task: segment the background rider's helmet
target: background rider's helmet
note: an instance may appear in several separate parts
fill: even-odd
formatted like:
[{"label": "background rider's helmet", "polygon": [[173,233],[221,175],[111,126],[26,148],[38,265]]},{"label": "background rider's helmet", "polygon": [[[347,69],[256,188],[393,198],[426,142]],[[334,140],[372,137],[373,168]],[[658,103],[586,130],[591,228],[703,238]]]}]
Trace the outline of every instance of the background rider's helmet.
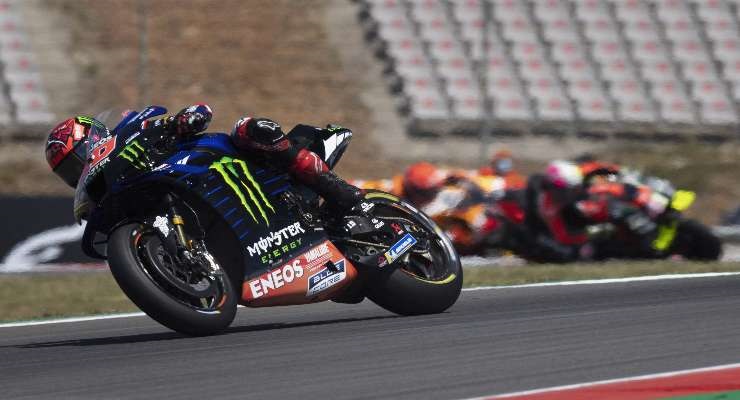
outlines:
[{"label": "background rider's helmet", "polygon": [[583,174],[581,168],[576,164],[572,162],[559,160],[549,163],[545,172],[546,179],[548,183],[552,188],[561,189],[572,189],[580,187],[583,183]]},{"label": "background rider's helmet", "polygon": [[409,166],[405,172],[403,182],[403,189],[404,197],[413,203],[421,205],[433,199],[434,197],[444,184],[445,180],[445,173],[432,164],[427,162],[420,162]]},{"label": "background rider's helmet", "polygon": [[68,119],[62,122],[52,129],[48,137],[46,147],[46,159],[53,172],[59,176],[66,183],[73,188],[76,187],[77,183],[85,165],[87,154],[86,142],[92,125],[94,120],[90,117],[77,117]]},{"label": "background rider's helmet", "polygon": [[513,164],[512,155],[510,151],[506,150],[501,150],[496,152],[493,156],[491,160],[491,167],[494,173],[499,176],[503,176],[509,173],[513,170]]}]

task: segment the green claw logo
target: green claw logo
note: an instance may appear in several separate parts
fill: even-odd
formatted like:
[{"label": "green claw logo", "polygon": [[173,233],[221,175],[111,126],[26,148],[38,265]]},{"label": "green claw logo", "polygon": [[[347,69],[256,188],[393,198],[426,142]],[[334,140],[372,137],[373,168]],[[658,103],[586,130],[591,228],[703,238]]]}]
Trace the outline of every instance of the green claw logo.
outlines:
[{"label": "green claw logo", "polygon": [[[250,207],[250,203],[255,207],[267,225],[270,225],[268,216],[263,205],[274,213],[275,211],[271,204],[251,174],[245,162],[241,160],[228,157],[223,157],[218,161],[214,162],[209,168],[218,172],[226,183],[240,199],[241,203],[253,219],[255,223],[259,223],[254,210]],[[241,171],[247,182],[240,177],[239,171]],[[246,196],[242,189],[246,190]]]},{"label": "green claw logo", "polygon": [[136,141],[133,141],[124,148],[118,156],[127,160],[137,169],[146,169],[147,165],[140,159],[142,158],[146,159],[145,149]]}]

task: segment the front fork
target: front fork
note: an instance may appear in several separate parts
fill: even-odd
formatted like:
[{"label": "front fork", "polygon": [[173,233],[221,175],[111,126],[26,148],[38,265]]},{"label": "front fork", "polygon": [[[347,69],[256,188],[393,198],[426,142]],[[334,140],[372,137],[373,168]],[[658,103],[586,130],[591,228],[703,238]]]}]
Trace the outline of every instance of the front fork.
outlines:
[{"label": "front fork", "polygon": [[184,219],[179,213],[175,205],[175,200],[171,194],[167,194],[165,197],[169,213],[171,217],[170,221],[174,227],[174,229],[177,241],[181,248],[187,250],[188,252],[193,250],[193,241],[188,238],[185,232],[184,225]]}]

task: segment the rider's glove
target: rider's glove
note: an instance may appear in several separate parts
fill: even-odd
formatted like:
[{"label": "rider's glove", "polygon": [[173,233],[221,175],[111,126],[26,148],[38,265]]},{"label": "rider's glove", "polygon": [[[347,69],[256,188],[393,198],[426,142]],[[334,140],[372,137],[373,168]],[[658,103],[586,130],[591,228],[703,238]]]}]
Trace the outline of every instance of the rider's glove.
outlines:
[{"label": "rider's glove", "polygon": [[211,120],[212,114],[210,108],[206,105],[195,105],[182,110],[174,116],[169,117],[167,123],[170,133],[181,137],[196,134],[205,130]]}]

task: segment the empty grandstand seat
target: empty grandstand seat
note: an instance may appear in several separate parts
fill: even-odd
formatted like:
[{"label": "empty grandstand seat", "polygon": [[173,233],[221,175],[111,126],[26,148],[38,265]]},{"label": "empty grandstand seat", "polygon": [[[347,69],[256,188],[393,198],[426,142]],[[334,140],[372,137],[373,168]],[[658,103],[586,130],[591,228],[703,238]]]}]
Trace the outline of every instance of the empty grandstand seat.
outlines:
[{"label": "empty grandstand seat", "polygon": [[601,93],[601,87],[599,82],[594,79],[584,78],[568,82],[567,89],[569,96],[576,100],[582,100],[603,99],[603,95]]},{"label": "empty grandstand seat", "polygon": [[591,120],[610,121],[614,120],[614,116],[608,104],[605,99],[596,97],[598,98],[584,99],[583,101],[579,101],[576,106],[579,114],[582,119]]},{"label": "empty grandstand seat", "polygon": [[573,113],[566,98],[562,96],[550,96],[546,97],[538,98],[535,99],[537,114],[540,119],[545,120],[556,120],[565,121],[573,119]]},{"label": "empty grandstand seat", "polygon": [[660,102],[660,113],[662,118],[669,122],[678,123],[696,123],[690,104],[685,99],[676,98],[669,102]]},{"label": "empty grandstand seat", "polygon": [[434,95],[421,98],[412,98],[410,102],[409,113],[411,118],[424,119],[449,119],[450,113],[441,95]]},{"label": "empty grandstand seat", "polygon": [[536,42],[538,39],[536,33],[525,17],[520,17],[512,19],[500,20],[498,21],[502,26],[502,34],[505,39],[516,42]]},{"label": "empty grandstand seat", "polygon": [[612,81],[609,87],[609,91],[615,100],[622,102],[644,98],[644,95],[641,89],[640,84],[636,79],[630,77],[623,79]]},{"label": "empty grandstand seat", "polygon": [[618,80],[630,77],[630,79],[634,75],[628,66],[625,60],[619,59],[614,59],[606,63],[601,64],[601,69],[602,75],[605,80],[610,81]]},{"label": "empty grandstand seat", "polygon": [[462,97],[453,99],[452,106],[452,113],[453,117],[461,119],[468,119],[479,120],[485,117],[481,98],[478,96],[472,95],[470,96]]},{"label": "empty grandstand seat", "polygon": [[609,19],[601,17],[597,19],[589,20],[584,21],[584,32],[587,38],[592,41],[617,41],[619,38],[617,28]]},{"label": "empty grandstand seat", "polygon": [[603,41],[593,42],[591,51],[594,58],[596,61],[604,63],[613,60],[618,60],[622,61],[627,59],[627,55],[620,43],[615,40],[607,40]]},{"label": "empty grandstand seat", "polygon": [[446,38],[428,42],[429,50],[433,58],[438,59],[447,59],[464,57],[464,49],[461,43],[451,37],[450,38]]},{"label": "empty grandstand seat", "polygon": [[585,60],[583,57],[583,50],[577,41],[569,41],[565,41],[557,42],[553,43],[551,47],[551,53],[554,60],[560,62],[565,62],[576,59]]},{"label": "empty grandstand seat", "polygon": [[631,100],[619,101],[617,103],[617,115],[619,119],[626,121],[649,122],[656,122],[650,104],[644,99],[629,99]]},{"label": "empty grandstand seat", "polygon": [[495,116],[500,119],[507,120],[529,120],[533,117],[533,113],[525,99],[522,97],[512,97],[514,96],[498,101],[494,101],[493,107]]},{"label": "empty grandstand seat", "polygon": [[563,80],[570,81],[592,77],[593,75],[590,69],[586,60],[582,58],[574,58],[574,59],[563,62],[559,65],[559,69],[560,75]]},{"label": "empty grandstand seat", "polygon": [[33,93],[29,94],[17,95],[12,99],[16,107],[16,115],[18,122],[28,124],[48,124],[54,121],[54,115],[48,111],[48,102],[45,96],[40,93]]},{"label": "empty grandstand seat", "polygon": [[454,28],[451,23],[446,17],[442,16],[431,20],[423,21],[419,23],[419,33],[421,38],[425,40],[442,40],[454,38],[453,32]]},{"label": "empty grandstand seat", "polygon": [[445,6],[442,2],[434,0],[409,0],[408,2],[411,6],[411,14],[416,20],[421,22],[441,19],[445,19],[446,15],[446,11]]},{"label": "empty grandstand seat", "polygon": [[702,119],[707,123],[728,124],[733,124],[738,122],[736,111],[731,103],[723,99],[719,99],[707,103],[703,103],[700,109]]},{"label": "empty grandstand seat", "polygon": [[549,20],[545,20],[543,23],[543,33],[545,40],[552,41],[575,41],[580,40],[575,26],[572,25],[570,21],[567,17]]}]

